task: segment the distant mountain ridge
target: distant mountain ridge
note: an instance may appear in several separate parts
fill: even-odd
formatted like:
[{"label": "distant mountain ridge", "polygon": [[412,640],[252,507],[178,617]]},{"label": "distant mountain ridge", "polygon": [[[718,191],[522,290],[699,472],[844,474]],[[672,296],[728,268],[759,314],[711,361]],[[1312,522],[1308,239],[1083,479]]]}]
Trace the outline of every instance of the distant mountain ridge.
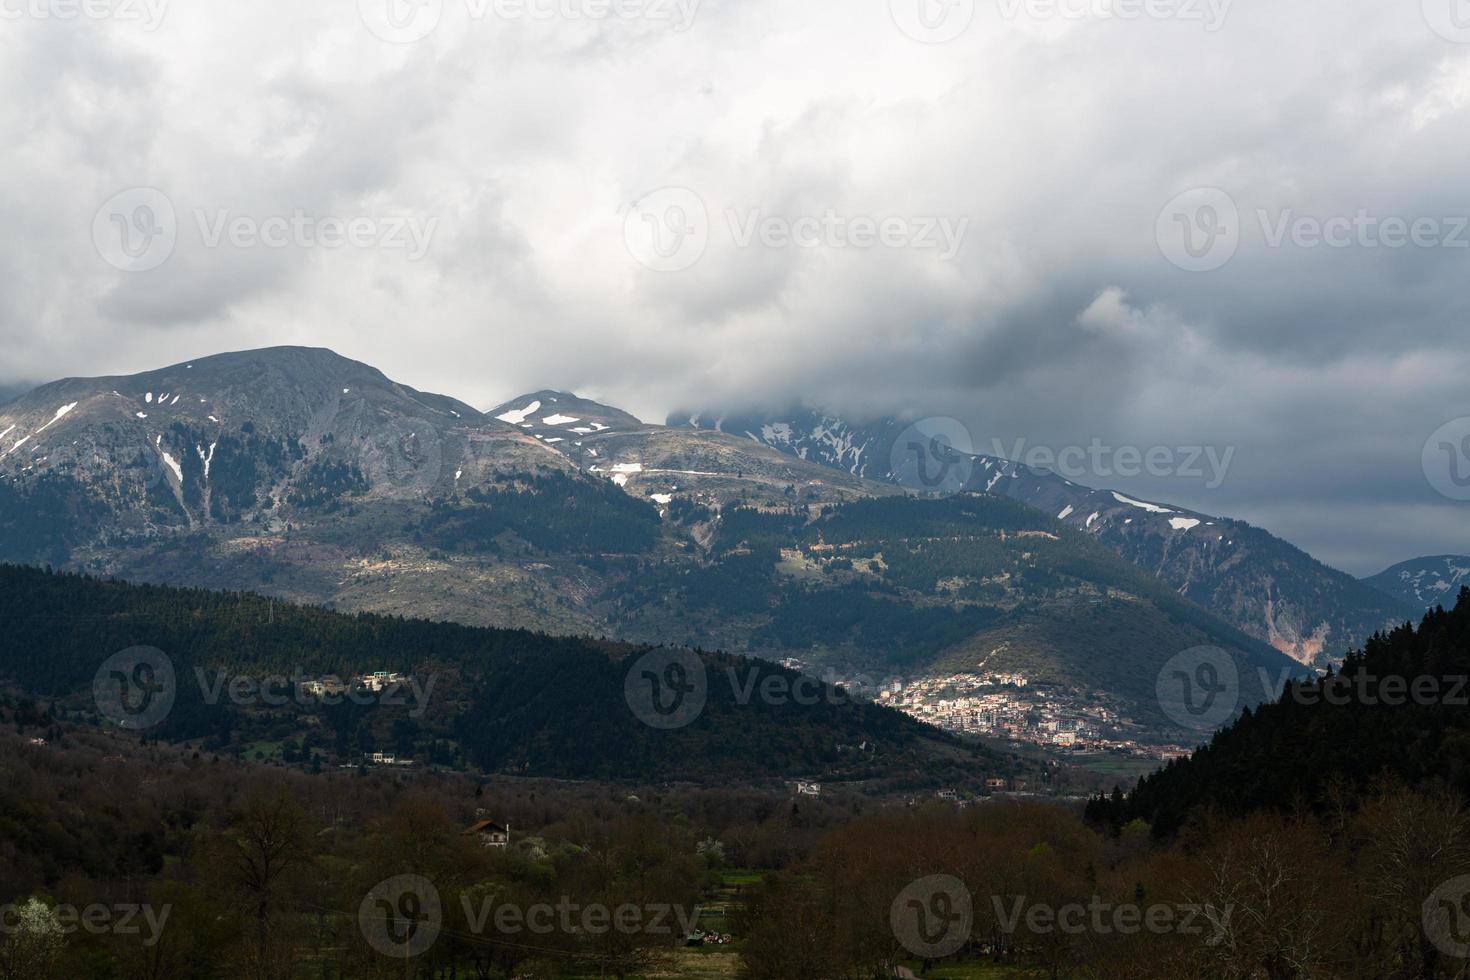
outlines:
[{"label": "distant mountain ridge", "polygon": [[[1325,565],[1285,541],[1242,521],[1209,515],[1173,505],[1139,500],[1119,492],[1083,486],[1056,474],[999,457],[964,451],[963,488],[1017,499],[1079,529],[1232,624],[1304,664],[1325,665],[1376,632],[1401,623],[1420,611],[1397,595],[1387,595]],[[915,429],[892,417],[858,424],[800,405],[781,413],[676,412],[669,415],[668,424],[735,434],[805,460],[868,479],[884,481],[920,492],[929,489],[914,471],[912,455],[897,441]]]},{"label": "distant mountain ridge", "polygon": [[1365,579],[1365,583],[1400,600],[1424,608],[1430,608],[1453,601],[1461,588],[1470,583],[1470,557],[1462,555],[1442,555],[1414,559],[1400,563],[1378,574]]},{"label": "distant mountain ridge", "polygon": [[490,626],[709,648],[882,675],[990,671],[1023,673],[1035,682],[1109,699],[1116,714],[1164,724],[1153,695],[1154,676],[1171,655],[1204,643],[1226,648],[1246,668],[1283,669],[1281,656],[1099,545],[1086,530],[996,494],[968,493],[940,502],[784,452],[740,434],[644,424],[629,414],[561,391],[533,392],[483,413],[457,400],[401,386],[374,369],[318,349],[279,348],[204,358],[132,377],[57,381],[0,410],[0,558],[146,582],[262,592],[297,602]]}]

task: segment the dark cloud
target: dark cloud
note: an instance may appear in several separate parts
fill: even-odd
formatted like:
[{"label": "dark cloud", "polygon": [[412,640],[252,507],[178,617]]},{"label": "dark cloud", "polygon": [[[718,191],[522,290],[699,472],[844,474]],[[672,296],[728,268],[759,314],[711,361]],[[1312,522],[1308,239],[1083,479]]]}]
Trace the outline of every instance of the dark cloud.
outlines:
[{"label": "dark cloud", "polygon": [[[1283,217],[1455,218],[1470,202],[1470,50],[1431,31],[1417,4],[1219,5],[1224,23],[1004,18],[1005,5],[981,4],[973,27],[946,45],[921,44],[898,30],[889,3],[684,3],[693,23],[472,18],[480,5],[447,0],[439,27],[417,44],[387,44],[366,29],[353,4],[263,3],[230,7],[166,4],[158,29],[111,21],[16,20],[0,40],[8,187],[0,203],[0,381],[142,370],[215,351],[293,342],[332,347],[415,385],[490,406],[521,390],[573,388],[653,419],[678,406],[819,403],[849,415],[945,414],[966,420],[980,445],[1209,446],[1235,452],[1227,478],[1213,490],[1186,479],[1094,480],[1210,511],[1250,517],[1334,562],[1364,574],[1416,553],[1470,550],[1464,508],[1434,494],[1418,462],[1425,438],[1447,419],[1468,415],[1465,266],[1470,248],[1273,247],[1269,232]],[[385,246],[211,246],[198,227],[223,213],[258,224],[276,216],[433,222],[423,255]],[[91,230],[102,202],[137,185],[162,189],[177,209],[178,242],[165,265],[129,275],[103,262]],[[1155,235],[1160,212],[1175,194],[1202,186],[1225,190],[1241,215],[1239,252],[1215,272],[1186,272],[1170,264]],[[703,252],[678,272],[641,266],[627,238],[648,230],[636,206],[662,187],[692,190],[709,232]],[[828,219],[899,221],[912,237],[931,219],[965,227],[952,257],[943,248],[862,246],[846,231],[804,247],[743,240],[751,222]]]}]

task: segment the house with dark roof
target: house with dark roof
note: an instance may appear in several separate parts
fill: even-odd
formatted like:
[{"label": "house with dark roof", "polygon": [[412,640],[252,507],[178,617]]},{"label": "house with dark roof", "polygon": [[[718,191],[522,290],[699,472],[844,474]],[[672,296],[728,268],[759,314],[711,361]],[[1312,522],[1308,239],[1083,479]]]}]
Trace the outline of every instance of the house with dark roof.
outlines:
[{"label": "house with dark roof", "polygon": [[510,826],[502,826],[490,820],[480,820],[463,831],[462,836],[478,838],[482,846],[489,848],[505,848],[509,846],[510,838]]}]

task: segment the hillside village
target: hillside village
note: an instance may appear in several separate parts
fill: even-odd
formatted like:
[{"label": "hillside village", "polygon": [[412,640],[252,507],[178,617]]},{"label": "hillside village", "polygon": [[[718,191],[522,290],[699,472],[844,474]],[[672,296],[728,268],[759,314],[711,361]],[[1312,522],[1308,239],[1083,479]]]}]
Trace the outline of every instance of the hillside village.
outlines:
[{"label": "hillside village", "polygon": [[1188,747],[1160,741],[1161,732],[1140,724],[1092,696],[1050,685],[1033,684],[1027,676],[1009,673],[958,673],[944,676],[888,681],[878,691],[875,700],[917,719],[958,734],[1004,739],[1012,743],[1033,745],[1056,751],[1082,753],[1110,753],[1151,760],[1168,760],[1188,753]]}]

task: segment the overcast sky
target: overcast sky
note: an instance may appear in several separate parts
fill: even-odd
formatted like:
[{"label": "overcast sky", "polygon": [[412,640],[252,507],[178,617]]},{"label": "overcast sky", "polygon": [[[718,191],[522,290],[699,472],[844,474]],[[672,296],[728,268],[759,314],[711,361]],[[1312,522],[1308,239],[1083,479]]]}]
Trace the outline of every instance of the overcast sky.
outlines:
[{"label": "overcast sky", "polygon": [[[67,375],[129,373],[225,350],[284,344],[329,346],[410,384],[488,407],[526,389],[571,388],[657,421],[675,407],[743,407],[801,399],[857,416],[894,412],[957,416],[979,447],[1207,447],[1234,454],[1218,488],[1192,475],[1080,478],[1259,523],[1356,574],[1420,554],[1470,551],[1469,506],[1433,489],[1470,465],[1470,421],[1434,437],[1426,476],[1425,443],[1444,423],[1469,416],[1470,9],[1465,0],[1115,0],[1012,0],[260,0],[249,4],[148,0],[5,0],[0,6],[0,129],[7,165],[0,201],[0,388]],[[1303,219],[1352,221],[1323,243]]]}]

